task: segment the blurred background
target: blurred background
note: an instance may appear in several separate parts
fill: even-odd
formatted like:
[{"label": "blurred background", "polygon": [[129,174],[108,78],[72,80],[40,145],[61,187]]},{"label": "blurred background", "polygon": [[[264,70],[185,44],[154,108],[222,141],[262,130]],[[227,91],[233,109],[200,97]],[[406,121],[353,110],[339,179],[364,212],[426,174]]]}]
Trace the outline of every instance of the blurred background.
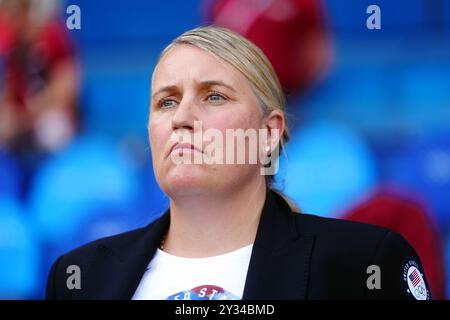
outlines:
[{"label": "blurred background", "polygon": [[[49,268],[57,257],[71,249],[98,238],[143,226],[157,218],[168,207],[168,199],[159,189],[153,175],[147,129],[150,76],[160,51],[179,34],[196,26],[214,23],[237,31],[261,47],[274,65],[288,97],[288,119],[293,137],[282,156],[276,186],[296,202],[303,212],[366,222],[391,228],[402,234],[420,255],[434,298],[444,299],[450,295],[450,165],[450,0],[348,0],[190,0],[176,1],[0,0],[0,299],[39,299],[43,297]],[[369,7],[374,4],[379,7],[380,29],[369,29],[378,22]]]}]

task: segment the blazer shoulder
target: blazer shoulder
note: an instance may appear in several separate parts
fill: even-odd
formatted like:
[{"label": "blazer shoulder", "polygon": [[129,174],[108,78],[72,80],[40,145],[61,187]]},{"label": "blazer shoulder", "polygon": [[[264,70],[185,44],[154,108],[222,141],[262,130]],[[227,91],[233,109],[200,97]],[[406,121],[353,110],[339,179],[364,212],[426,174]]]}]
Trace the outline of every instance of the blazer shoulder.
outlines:
[{"label": "blazer shoulder", "polygon": [[[413,247],[398,233],[386,228],[368,224],[340,219],[318,217],[314,215],[301,213],[296,216],[297,226],[304,232],[313,232],[315,239],[315,248],[316,256],[314,268],[318,270],[330,268],[329,281],[330,286],[335,282],[336,288],[347,286],[348,290],[354,297],[376,299],[430,299],[430,291],[420,259]],[[376,271],[380,271],[381,277],[380,288],[376,290],[367,289],[372,284],[367,284],[370,275]],[[336,277],[337,273],[346,279],[346,283],[337,283]],[[411,275],[414,270],[418,271],[415,279],[411,280]],[[321,279],[327,278],[325,273],[321,273]],[[351,284],[355,284],[354,289]]]},{"label": "blazer shoulder", "polygon": [[376,241],[383,239],[388,233],[393,231],[387,228],[373,225],[366,223],[352,221],[336,218],[321,217],[316,215],[303,213],[295,213],[297,225],[301,232],[312,232],[319,236],[334,238],[344,238],[348,241],[354,241],[355,239],[362,240],[366,239]]},{"label": "blazer shoulder", "polygon": [[118,234],[101,238],[90,242],[80,246],[74,249],[69,251],[63,255],[65,259],[72,257],[81,258],[79,257],[89,256],[93,253],[100,247],[108,248],[123,247],[139,238],[151,227],[153,223],[147,226],[135,229]]}]

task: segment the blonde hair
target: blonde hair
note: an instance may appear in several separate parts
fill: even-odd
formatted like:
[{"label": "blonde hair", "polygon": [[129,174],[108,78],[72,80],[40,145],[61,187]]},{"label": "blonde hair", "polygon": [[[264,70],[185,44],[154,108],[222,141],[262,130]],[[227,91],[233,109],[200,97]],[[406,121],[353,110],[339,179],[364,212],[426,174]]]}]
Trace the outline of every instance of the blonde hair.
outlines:
[{"label": "blonde hair", "polygon": [[[239,34],[223,27],[213,26],[203,26],[185,32],[174,40],[163,50],[158,59],[157,64],[166,53],[177,44],[184,44],[191,45],[204,50],[223,60],[231,65],[243,74],[249,82],[264,114],[268,115],[272,110],[279,110],[286,114],[285,108],[286,108],[285,96],[282,87],[274,69],[269,60],[260,48]],[[279,152],[283,150],[284,145],[288,142],[290,136],[287,125],[280,139]],[[270,186],[272,184],[274,176],[268,175],[266,181]]]}]

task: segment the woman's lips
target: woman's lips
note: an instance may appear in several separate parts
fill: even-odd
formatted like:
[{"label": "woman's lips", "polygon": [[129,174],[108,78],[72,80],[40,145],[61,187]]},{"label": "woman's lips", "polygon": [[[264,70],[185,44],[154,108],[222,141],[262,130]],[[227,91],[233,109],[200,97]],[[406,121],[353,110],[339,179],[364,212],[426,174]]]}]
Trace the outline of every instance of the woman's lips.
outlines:
[{"label": "woman's lips", "polygon": [[202,151],[197,147],[192,144],[186,143],[175,143],[171,148],[169,154],[177,153],[180,155],[184,154],[185,153],[194,153],[199,152],[197,153],[202,153]]}]

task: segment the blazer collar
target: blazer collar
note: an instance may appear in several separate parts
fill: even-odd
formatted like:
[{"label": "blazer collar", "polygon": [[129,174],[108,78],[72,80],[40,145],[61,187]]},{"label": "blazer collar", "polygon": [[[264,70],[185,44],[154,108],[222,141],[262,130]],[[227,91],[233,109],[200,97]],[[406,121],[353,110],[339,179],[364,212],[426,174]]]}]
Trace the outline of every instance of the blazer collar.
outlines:
[{"label": "blazer collar", "polygon": [[[307,284],[309,272],[309,263],[313,241],[313,235],[301,234],[297,228],[296,217],[282,197],[268,189],[259,224],[252,252],[243,295],[243,299],[304,299],[306,295]],[[79,292],[94,293],[95,298],[114,299],[131,299],[150,261],[153,257],[170,223],[170,211],[166,210],[164,214],[153,223],[142,229],[130,240],[115,246],[104,244],[99,244],[96,250],[93,262],[86,276],[89,280],[85,289]],[[74,297],[78,294],[76,290]]]},{"label": "blazer collar", "polygon": [[297,213],[293,213],[286,201],[274,191],[268,189],[252,253],[244,289],[243,300],[256,299],[306,299],[309,271],[309,265],[314,237],[306,232],[301,234],[298,228]]}]

